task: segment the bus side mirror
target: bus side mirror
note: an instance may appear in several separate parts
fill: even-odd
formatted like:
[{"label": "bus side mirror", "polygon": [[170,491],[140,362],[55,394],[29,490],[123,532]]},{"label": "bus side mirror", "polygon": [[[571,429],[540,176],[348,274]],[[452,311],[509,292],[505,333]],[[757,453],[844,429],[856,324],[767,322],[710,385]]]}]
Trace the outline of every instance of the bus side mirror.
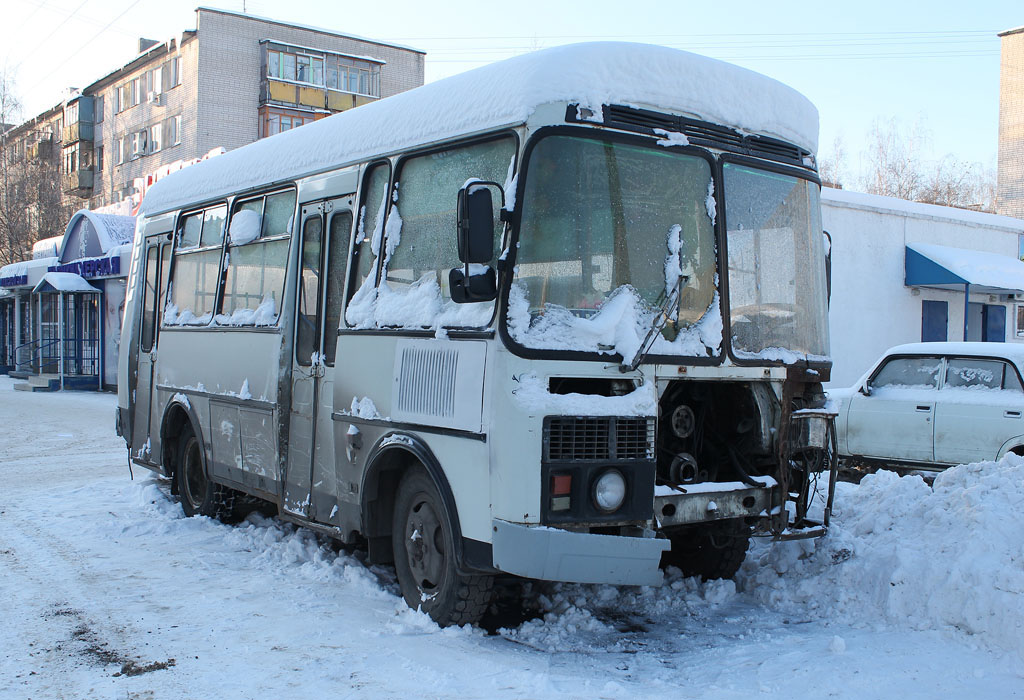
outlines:
[{"label": "bus side mirror", "polygon": [[824,243],[826,248],[825,255],[826,278],[827,296],[827,304],[830,308],[832,280],[832,238],[828,231],[823,231]]},{"label": "bus side mirror", "polygon": [[467,265],[468,273],[462,268],[451,269],[449,275],[449,290],[452,300],[456,303],[485,302],[494,300],[497,296],[496,272],[489,266],[477,264]]},{"label": "bus side mirror", "polygon": [[457,234],[458,254],[461,262],[469,264],[486,264],[493,258],[494,229],[495,225],[491,192],[488,186],[494,186],[500,191],[500,187],[495,183],[470,180],[458,191],[457,214],[458,221]]}]

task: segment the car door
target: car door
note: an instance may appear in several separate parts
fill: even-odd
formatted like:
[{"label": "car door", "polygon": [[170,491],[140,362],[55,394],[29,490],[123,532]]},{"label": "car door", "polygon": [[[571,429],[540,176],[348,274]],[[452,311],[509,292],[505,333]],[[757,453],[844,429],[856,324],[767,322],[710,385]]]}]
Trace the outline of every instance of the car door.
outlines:
[{"label": "car door", "polygon": [[948,358],[942,387],[938,393],[935,421],[935,461],[948,464],[956,464],[995,459],[1001,446],[1008,440],[1024,433],[1024,393],[1017,370],[1004,360],[992,358],[964,357]]},{"label": "car door", "polygon": [[863,390],[852,395],[847,420],[847,448],[850,454],[887,460],[913,462],[932,462],[933,456],[934,417],[936,399],[943,359],[936,356],[904,356],[888,358],[867,382]]}]

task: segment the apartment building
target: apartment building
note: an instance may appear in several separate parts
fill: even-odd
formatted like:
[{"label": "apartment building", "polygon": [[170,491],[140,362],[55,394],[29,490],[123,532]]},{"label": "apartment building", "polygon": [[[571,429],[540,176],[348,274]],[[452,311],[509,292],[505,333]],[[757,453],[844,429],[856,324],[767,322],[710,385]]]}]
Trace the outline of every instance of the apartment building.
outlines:
[{"label": "apartment building", "polygon": [[[15,187],[4,187],[0,197],[12,192],[22,199],[3,202],[6,210],[25,211],[21,225],[22,260],[0,250],[0,371],[41,380],[29,390],[57,386],[108,387],[116,380],[117,347],[127,272],[126,256],[135,214],[148,187],[163,176],[197,161],[424,84],[424,53],[411,48],[234,12],[202,7],[196,10],[196,27],[161,43],[140,38],[138,54],[121,68],[70,94],[67,100],[31,120],[0,133],[4,173],[19,181]],[[36,240],[54,237],[54,249],[25,259]]]},{"label": "apartment building", "polygon": [[140,39],[138,55],[124,66],[92,83],[46,114],[52,115],[47,126],[24,129],[16,126],[11,141],[22,140],[32,156],[42,149],[59,153],[63,192],[80,208],[130,215],[138,207],[146,188],[160,176],[201,159],[304,124],[424,84],[424,53],[415,49],[231,11],[202,7],[196,10],[196,27],[162,43]]}]

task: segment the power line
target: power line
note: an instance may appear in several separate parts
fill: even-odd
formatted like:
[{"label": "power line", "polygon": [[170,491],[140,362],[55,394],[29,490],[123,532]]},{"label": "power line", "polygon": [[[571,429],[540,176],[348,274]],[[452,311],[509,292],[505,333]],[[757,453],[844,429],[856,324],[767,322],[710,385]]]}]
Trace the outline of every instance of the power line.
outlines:
[{"label": "power line", "polygon": [[55,27],[53,31],[45,38],[37,43],[34,49],[30,50],[28,54],[22,58],[22,63],[33,55],[40,49],[45,47],[49,39],[53,37],[61,27],[62,27],[76,15],[90,0],[84,0],[77,8]]},{"label": "power line", "polygon": [[35,8],[28,16],[11,34],[17,35],[28,23],[35,15],[38,11],[46,6],[49,0],[44,0],[43,2],[35,6]]},{"label": "power line", "polygon": [[487,41],[506,39],[527,40],[570,39],[616,39],[623,40],[644,38],[649,39],[682,38],[703,38],[722,37],[727,38],[750,37],[834,37],[841,36],[869,38],[890,36],[894,37],[903,36],[933,37],[971,35],[996,37],[1000,30],[948,30],[926,31],[852,32],[734,33],[659,34],[649,34],[559,35],[451,36],[447,37],[427,36],[393,37],[388,41],[451,41],[464,39]]},{"label": "power line", "polygon": [[32,94],[39,87],[49,78],[79,54],[87,47],[98,39],[116,22],[143,0],[134,0],[128,7],[101,29],[90,39],[82,45],[73,53],[46,75],[35,81],[36,88],[31,89],[28,94]]}]

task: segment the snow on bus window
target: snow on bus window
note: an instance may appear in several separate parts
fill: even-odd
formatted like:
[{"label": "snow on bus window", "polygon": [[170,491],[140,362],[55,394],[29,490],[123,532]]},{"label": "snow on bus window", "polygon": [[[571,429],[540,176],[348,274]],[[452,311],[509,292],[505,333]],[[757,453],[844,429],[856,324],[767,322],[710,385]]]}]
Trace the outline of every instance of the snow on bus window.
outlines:
[{"label": "snow on bus window", "polygon": [[[460,265],[456,245],[456,215],[457,193],[469,178],[500,182],[507,182],[510,159],[515,155],[516,141],[510,136],[413,157],[404,162],[392,193],[391,207],[385,224],[381,226],[382,210],[371,218],[371,208],[379,192],[371,174],[361,208],[357,239],[360,243],[359,289],[350,302],[345,316],[349,324],[358,327],[479,327],[487,324],[493,314],[493,302],[458,304],[452,302],[448,286],[449,271]],[[369,273],[379,255],[383,255],[383,278],[375,289]],[[496,200],[494,208],[496,245],[502,231],[498,217],[502,202]],[[366,235],[372,235],[367,246]]]},{"label": "snow on bus window", "polygon": [[372,307],[376,297],[375,276],[374,272],[383,234],[383,225],[387,204],[387,196],[390,173],[390,165],[386,162],[371,166],[365,176],[361,201],[358,213],[355,249],[357,267],[354,281],[356,291],[349,303],[346,313],[346,320],[349,325],[364,326],[372,322]]},{"label": "snow on bus window", "polygon": [[255,198],[238,204],[232,217],[226,262],[225,283],[221,313],[214,318],[219,325],[273,325],[277,320],[283,294],[291,228],[296,196],[295,190]]},{"label": "snow on bus window", "polygon": [[650,346],[652,353],[703,357],[721,353],[722,332],[712,211],[707,204],[708,193],[713,191],[711,164],[696,155],[596,137],[553,135],[540,140],[529,155],[522,201],[518,204],[522,217],[508,312],[510,337],[529,348],[617,353],[629,362],[637,353],[665,307],[670,315]]},{"label": "snow on bus window", "polygon": [[210,249],[177,253],[175,262],[169,303],[164,313],[164,324],[169,325],[207,325],[211,320],[216,297],[217,285],[220,275],[220,261],[221,251],[219,247]]}]

